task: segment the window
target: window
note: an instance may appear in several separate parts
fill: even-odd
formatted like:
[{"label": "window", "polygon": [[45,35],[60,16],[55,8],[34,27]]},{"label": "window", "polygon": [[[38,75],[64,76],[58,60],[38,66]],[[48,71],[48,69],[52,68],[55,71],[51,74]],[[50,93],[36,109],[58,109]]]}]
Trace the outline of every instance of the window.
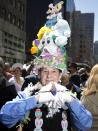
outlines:
[{"label": "window", "polygon": [[20,12],[21,9],[21,4],[19,0],[17,3],[17,7]]},{"label": "window", "polygon": [[22,3],[21,7],[21,11],[23,15],[24,13],[24,5]]},{"label": "window", "polygon": [[4,43],[7,43],[7,39],[4,39]]},{"label": "window", "polygon": [[6,9],[5,8],[1,8],[1,17],[5,19],[6,17]]},{"label": "window", "polygon": [[14,9],[16,6],[16,0],[12,0],[13,4],[12,2]]},{"label": "window", "polygon": [[12,15],[9,11],[8,16],[8,21],[11,22],[12,16]]},{"label": "window", "polygon": [[20,27],[21,27],[21,20],[19,19],[17,23],[17,26]]},{"label": "window", "polygon": [[22,21],[21,25],[21,29],[24,30],[24,22]]},{"label": "window", "polygon": [[82,45],[80,45],[80,48],[82,48]]},{"label": "window", "polygon": [[16,17],[17,16],[13,15],[12,22],[15,26],[16,24]]},{"label": "window", "polygon": [[13,0],[9,0],[9,2],[12,6],[13,4]]}]

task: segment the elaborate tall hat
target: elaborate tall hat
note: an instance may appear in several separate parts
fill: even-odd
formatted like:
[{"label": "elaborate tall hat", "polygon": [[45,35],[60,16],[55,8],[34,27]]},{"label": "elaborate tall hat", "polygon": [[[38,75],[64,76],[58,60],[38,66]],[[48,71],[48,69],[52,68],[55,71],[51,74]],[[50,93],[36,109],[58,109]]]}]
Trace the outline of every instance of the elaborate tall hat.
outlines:
[{"label": "elaborate tall hat", "polygon": [[62,1],[53,6],[52,2],[50,5],[49,3],[49,8],[47,12],[46,13],[48,14],[46,23],[45,24],[39,31],[37,35],[37,39],[34,40],[32,44],[31,52],[35,57],[34,61],[36,65],[45,66],[43,65],[48,65],[59,69],[62,70],[66,69],[66,50],[65,45],[67,44],[67,40],[70,36],[71,33],[69,25],[67,21],[62,18],[62,13],[59,11],[62,9],[63,1]]}]

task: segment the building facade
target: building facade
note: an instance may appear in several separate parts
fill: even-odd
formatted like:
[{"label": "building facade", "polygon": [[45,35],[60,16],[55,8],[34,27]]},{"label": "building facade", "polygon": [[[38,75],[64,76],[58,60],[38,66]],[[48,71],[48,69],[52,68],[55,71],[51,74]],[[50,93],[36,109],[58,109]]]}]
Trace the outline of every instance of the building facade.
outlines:
[{"label": "building facade", "polygon": [[2,56],[4,60],[9,62],[12,63],[19,62],[23,63],[26,57],[25,56],[25,49],[26,33],[25,27],[26,21],[26,0],[0,0],[0,56]]},{"label": "building facade", "polygon": [[73,60],[73,61],[78,62],[85,62],[92,65],[93,63],[93,47],[94,31],[94,13],[81,13],[80,11],[76,11],[74,12],[74,16],[73,31],[74,31],[72,39],[72,43],[70,53],[72,54],[70,54]]}]

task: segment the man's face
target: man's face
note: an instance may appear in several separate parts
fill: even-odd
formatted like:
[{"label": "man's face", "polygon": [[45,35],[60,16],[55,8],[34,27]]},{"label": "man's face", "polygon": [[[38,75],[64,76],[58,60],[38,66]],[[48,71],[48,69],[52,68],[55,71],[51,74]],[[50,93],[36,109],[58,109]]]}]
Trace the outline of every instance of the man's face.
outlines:
[{"label": "man's face", "polygon": [[41,69],[40,76],[42,85],[46,85],[50,82],[58,82],[60,79],[61,74],[59,70],[55,68],[49,67],[45,67]]}]

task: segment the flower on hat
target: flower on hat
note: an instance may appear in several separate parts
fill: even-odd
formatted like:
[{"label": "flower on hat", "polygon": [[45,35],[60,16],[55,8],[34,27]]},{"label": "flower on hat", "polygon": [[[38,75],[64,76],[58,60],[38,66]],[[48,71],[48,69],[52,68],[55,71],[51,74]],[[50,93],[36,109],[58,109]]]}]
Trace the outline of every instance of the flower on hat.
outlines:
[{"label": "flower on hat", "polygon": [[43,26],[39,31],[37,35],[38,39],[41,40],[44,34],[52,31],[49,27]]},{"label": "flower on hat", "polygon": [[31,50],[31,54],[37,54],[38,52],[38,48],[34,42],[33,40]]}]

